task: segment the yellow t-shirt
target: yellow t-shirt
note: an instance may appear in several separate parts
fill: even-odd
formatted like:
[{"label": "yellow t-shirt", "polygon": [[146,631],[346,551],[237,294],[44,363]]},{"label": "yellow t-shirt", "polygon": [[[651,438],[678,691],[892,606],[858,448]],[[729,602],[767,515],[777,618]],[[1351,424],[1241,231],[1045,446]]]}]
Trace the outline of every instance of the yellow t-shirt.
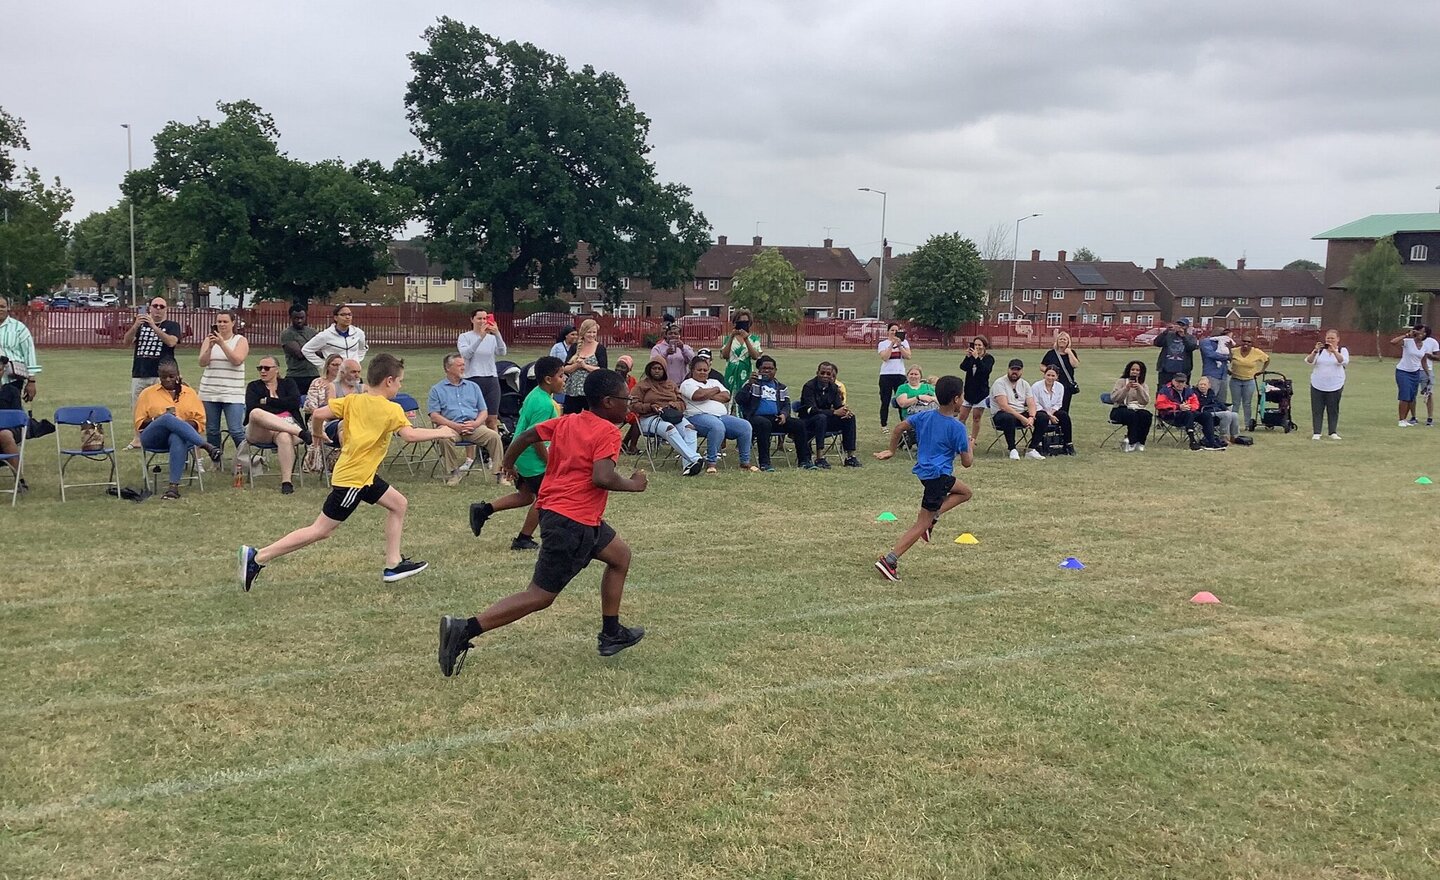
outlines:
[{"label": "yellow t-shirt", "polygon": [[341,453],[332,474],[332,486],[350,488],[362,488],[371,484],[389,448],[391,435],[411,424],[400,405],[378,394],[358,393],[331,400],[328,405],[336,418],[343,420]]},{"label": "yellow t-shirt", "polygon": [[1244,381],[1252,379],[1268,364],[1269,356],[1257,347],[1252,347],[1248,356],[1243,354],[1237,345],[1231,349],[1230,372],[1232,377]]}]

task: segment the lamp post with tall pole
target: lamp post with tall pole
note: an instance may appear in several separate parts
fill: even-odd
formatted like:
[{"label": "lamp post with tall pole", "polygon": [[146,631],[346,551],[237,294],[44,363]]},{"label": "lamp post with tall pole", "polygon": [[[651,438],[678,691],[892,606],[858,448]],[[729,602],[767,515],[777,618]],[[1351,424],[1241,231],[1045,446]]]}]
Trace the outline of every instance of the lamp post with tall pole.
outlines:
[{"label": "lamp post with tall pole", "polygon": [[862,187],[858,190],[882,195],[882,221],[881,230],[882,236],[879,263],[879,269],[876,314],[877,319],[883,318],[884,295],[884,275],[886,242],[886,218],[888,202],[888,192],[866,187]]},{"label": "lamp post with tall pole", "polygon": [[1012,247],[1012,274],[1010,291],[1012,299],[1012,304],[1020,302],[1015,296],[1015,290],[1018,255],[1018,244],[1019,224],[1025,220],[1040,216],[1040,213],[1032,213],[1032,214],[1016,219],[1016,229],[1014,241]]},{"label": "lamp post with tall pole", "polygon": [[[136,271],[135,220],[133,198],[126,197],[129,207],[130,247],[130,264],[131,268],[130,287],[132,308],[138,306],[138,293],[136,289],[137,278]],[[121,125],[127,131],[127,172],[133,172],[133,142],[131,125],[127,123]]]}]

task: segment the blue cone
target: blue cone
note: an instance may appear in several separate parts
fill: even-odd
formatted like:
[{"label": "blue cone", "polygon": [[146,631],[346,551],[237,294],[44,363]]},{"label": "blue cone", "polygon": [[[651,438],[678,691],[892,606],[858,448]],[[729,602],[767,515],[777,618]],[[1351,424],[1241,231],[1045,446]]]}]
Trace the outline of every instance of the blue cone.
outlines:
[{"label": "blue cone", "polygon": [[1075,557],[1071,556],[1066,558],[1063,562],[1059,564],[1059,568],[1065,569],[1082,570],[1087,567]]}]

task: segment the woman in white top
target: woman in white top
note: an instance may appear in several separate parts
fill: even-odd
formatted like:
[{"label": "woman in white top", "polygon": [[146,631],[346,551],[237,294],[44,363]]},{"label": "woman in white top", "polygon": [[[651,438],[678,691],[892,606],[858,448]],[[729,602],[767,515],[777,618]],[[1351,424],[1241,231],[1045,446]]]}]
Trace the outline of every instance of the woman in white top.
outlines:
[{"label": "woman in white top", "polygon": [[457,340],[457,348],[465,362],[463,378],[479,386],[487,406],[487,425],[493,430],[497,428],[501,389],[496,360],[497,356],[505,356],[509,351],[499,331],[494,318],[483,308],[476,308],[471,313],[472,330],[462,333]]},{"label": "woman in white top", "polygon": [[1403,347],[1401,357],[1396,367],[1395,376],[1398,392],[1398,405],[1399,427],[1406,427],[1417,423],[1416,397],[1426,377],[1426,356],[1438,349],[1428,326],[1417,325],[1403,335],[1390,340],[1390,344],[1399,344]]},{"label": "woman in white top", "polygon": [[731,395],[720,381],[711,377],[711,365],[709,360],[697,355],[691,362],[690,376],[679,385],[679,392],[686,405],[684,414],[700,436],[706,437],[706,473],[717,474],[717,462],[720,449],[726,439],[736,440],[740,458],[741,471],[758,472],[759,468],[751,465],[752,427],[749,421],[727,414]]},{"label": "woman in white top", "polygon": [[204,368],[197,390],[205,409],[207,442],[219,448],[221,439],[221,415],[223,414],[228,432],[236,450],[245,438],[246,394],[247,384],[245,362],[249,350],[247,339],[235,332],[236,318],[233,312],[224,311],[217,314],[210,333],[200,345],[199,364]]},{"label": "woman in white top", "polygon": [[[1069,413],[1064,408],[1068,389],[1059,381],[1059,373],[1056,366],[1048,365],[1044,367],[1044,379],[1031,387],[1031,393],[1036,402],[1034,436],[1040,439],[1041,455],[1075,455],[1072,441],[1072,425]],[[1050,444],[1048,435],[1053,426],[1058,427],[1061,444],[1057,447]]]},{"label": "woman in white top", "polygon": [[897,389],[905,383],[907,374],[906,361],[911,355],[911,345],[906,339],[906,332],[898,323],[892,322],[887,325],[887,337],[878,343],[877,353],[881,361],[879,376],[880,406],[880,420],[882,429],[887,428],[892,398]]},{"label": "woman in white top", "polygon": [[353,325],[353,310],[349,305],[341,304],[335,306],[332,311],[333,322],[331,326],[319,332],[302,346],[302,353],[317,369],[322,367],[329,354],[338,353],[344,358],[363,362],[368,352],[368,344],[364,331]]},{"label": "woman in white top", "polygon": [[1339,440],[1338,427],[1339,404],[1345,382],[1349,356],[1348,349],[1341,346],[1338,332],[1333,329],[1326,331],[1325,337],[1304,360],[1313,367],[1310,379],[1313,440],[1321,440],[1322,411],[1327,418],[1330,439]]}]

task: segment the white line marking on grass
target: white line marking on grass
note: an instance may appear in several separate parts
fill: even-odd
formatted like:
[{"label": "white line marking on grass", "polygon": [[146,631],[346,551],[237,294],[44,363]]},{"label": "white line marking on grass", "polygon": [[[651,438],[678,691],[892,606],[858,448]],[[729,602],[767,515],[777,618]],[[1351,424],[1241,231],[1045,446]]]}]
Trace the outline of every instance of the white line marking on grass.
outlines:
[{"label": "white line marking on grass", "polygon": [[55,595],[25,599],[17,599],[0,602],[0,612],[37,608],[89,604],[136,599],[165,598],[201,595],[205,590],[172,588],[137,592],[133,591],[77,596]]},{"label": "white line marking on grass", "polygon": [[1383,599],[1339,608],[1319,609],[1292,616],[1277,616],[1114,637],[1033,646],[999,654],[956,658],[921,667],[905,667],[847,676],[818,678],[737,692],[716,693],[575,716],[563,715],[536,719],[532,724],[500,729],[480,728],[444,737],[430,737],[360,750],[341,750],[270,766],[227,769],[188,778],[173,779],[79,795],[69,799],[0,809],[0,826],[27,826],[85,810],[119,807],[147,799],[168,799],[331,770],[400,759],[427,757],[443,752],[503,743],[535,735],[597,728],[624,722],[647,721],[692,712],[715,711],[765,698],[888,684],[961,671],[1111,648],[1130,648],[1221,633],[1233,629],[1278,623],[1289,623],[1386,604]]}]

